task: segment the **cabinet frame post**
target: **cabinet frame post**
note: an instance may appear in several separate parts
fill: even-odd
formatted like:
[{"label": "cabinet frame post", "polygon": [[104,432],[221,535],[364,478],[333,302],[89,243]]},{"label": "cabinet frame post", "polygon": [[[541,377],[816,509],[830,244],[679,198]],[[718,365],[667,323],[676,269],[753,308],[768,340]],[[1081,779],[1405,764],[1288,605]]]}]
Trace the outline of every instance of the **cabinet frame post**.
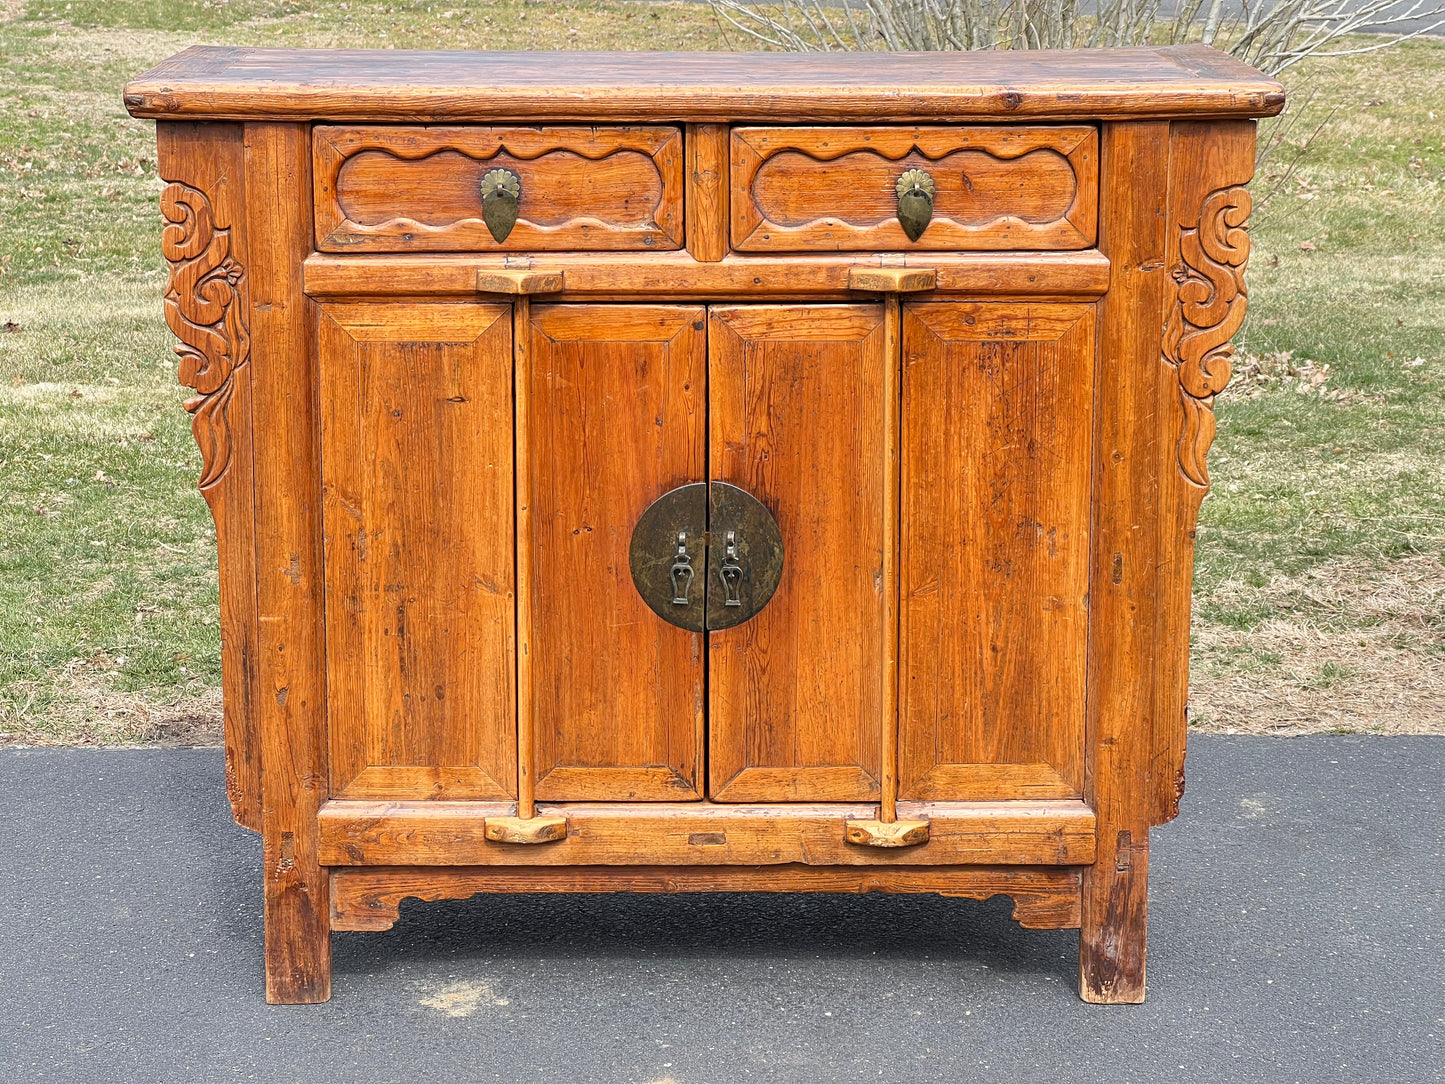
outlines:
[{"label": "cabinet frame post", "polygon": [[899,612],[900,464],[900,402],[902,351],[901,334],[901,297],[896,291],[884,294],[884,454],[882,588],[884,600],[882,629],[884,665],[881,744],[880,821],[891,824],[897,820],[898,766],[899,650]]},{"label": "cabinet frame post", "polygon": [[[256,488],[266,499],[256,501],[256,564],[259,631],[258,675],[261,736],[266,982],[269,1003],[320,1003],[330,998],[330,875],[317,858],[317,814],[329,790],[326,732],[318,372],[314,362],[312,304],[303,291],[302,264],[312,245],[310,207],[306,201],[259,196],[248,201],[254,403]],[[245,125],[246,190],[260,194],[307,192],[311,187],[309,130],[306,124],[258,122]]]},{"label": "cabinet frame post", "polygon": [[1156,121],[1106,124],[1102,132],[1100,246],[1113,267],[1111,289],[1100,303],[1095,360],[1095,416],[1085,743],[1084,797],[1098,815],[1097,861],[1083,871],[1080,943],[1080,996],[1097,1003],[1138,1003],[1144,1001],[1147,916],[1148,781],[1155,675],[1156,544],[1159,510],[1157,471],[1157,371],[1168,273],[1166,231],[1169,123]]},{"label": "cabinet frame post", "polygon": [[535,753],[531,645],[532,596],[533,578],[532,570],[531,475],[530,396],[531,389],[530,297],[523,292],[513,301],[515,522],[516,540],[516,681],[518,780],[517,818],[521,820],[531,819],[535,814]]}]

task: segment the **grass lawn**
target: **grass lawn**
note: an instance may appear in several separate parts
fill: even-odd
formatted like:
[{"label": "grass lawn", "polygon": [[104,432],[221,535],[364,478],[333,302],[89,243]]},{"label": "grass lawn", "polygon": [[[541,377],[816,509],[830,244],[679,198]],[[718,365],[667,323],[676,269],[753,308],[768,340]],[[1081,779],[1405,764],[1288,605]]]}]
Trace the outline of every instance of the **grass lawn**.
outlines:
[{"label": "grass lawn", "polygon": [[[745,49],[749,42],[721,33],[705,6],[670,4],[351,0],[315,17],[296,3],[267,0],[0,0],[0,560],[0,743],[214,741],[220,724],[214,532],[194,481],[200,472],[159,302],[163,281],[152,125],[125,116],[118,95],[125,79],[191,43],[498,48]],[[1290,136],[1299,140],[1324,121],[1291,172],[1292,146],[1266,164],[1257,182],[1250,320],[1241,338],[1241,374],[1219,405],[1220,431],[1210,463],[1215,484],[1201,521],[1194,635],[1194,722],[1210,729],[1445,732],[1445,190],[1445,42],[1428,40],[1383,53],[1308,65],[1289,75],[1293,90],[1314,93]]]}]

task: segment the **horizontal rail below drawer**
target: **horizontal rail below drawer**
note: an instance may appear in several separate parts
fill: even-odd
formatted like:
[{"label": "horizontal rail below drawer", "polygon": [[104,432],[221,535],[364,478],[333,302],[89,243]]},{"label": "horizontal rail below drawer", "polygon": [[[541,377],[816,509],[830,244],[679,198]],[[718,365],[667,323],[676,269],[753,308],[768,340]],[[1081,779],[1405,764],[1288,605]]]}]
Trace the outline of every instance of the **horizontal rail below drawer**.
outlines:
[{"label": "horizontal rail below drawer", "polygon": [[1028,929],[1078,929],[1081,916],[1081,874],[1078,867],[980,866],[868,868],[790,864],[759,867],[664,866],[510,867],[351,867],[334,870],[331,879],[332,930],[388,930],[398,921],[401,900],[411,898],[424,900],[465,899],[483,893],[742,892],[927,893],[982,900],[1005,894],[1014,898],[1013,918]]},{"label": "horizontal rail below drawer", "polygon": [[592,299],[743,298],[765,301],[786,297],[858,297],[849,287],[850,272],[856,268],[915,268],[936,270],[937,288],[926,296],[957,294],[972,296],[1098,297],[1109,287],[1110,260],[1095,249],[1075,252],[1037,252],[921,254],[889,258],[876,255],[836,256],[729,257],[719,262],[698,262],[686,253],[637,255],[563,254],[512,258],[492,256],[375,256],[312,254],[304,264],[305,292],[317,297],[428,296],[478,296],[478,271],[510,270],[564,274],[565,288],[546,300]]},{"label": "horizontal rail below drawer", "polygon": [[325,865],[515,865],[766,865],[796,863],[808,865],[1083,865],[1095,857],[1095,814],[1083,801],[1057,800],[960,803],[942,802],[898,802],[899,819],[928,819],[931,828],[927,842],[901,849],[862,847],[847,841],[846,821],[876,817],[877,806],[866,804],[792,804],[733,806],[699,803],[551,803],[538,805],[537,815],[567,819],[566,837],[536,846],[487,840],[485,819],[514,816],[515,810],[508,802],[390,802],[331,800],[319,812],[319,859]]}]

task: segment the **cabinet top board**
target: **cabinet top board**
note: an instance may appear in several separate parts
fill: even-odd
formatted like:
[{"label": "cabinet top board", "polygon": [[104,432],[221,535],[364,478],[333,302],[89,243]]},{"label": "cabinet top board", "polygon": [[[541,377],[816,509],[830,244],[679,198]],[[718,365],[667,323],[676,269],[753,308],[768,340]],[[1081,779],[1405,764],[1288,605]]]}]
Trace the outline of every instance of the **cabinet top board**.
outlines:
[{"label": "cabinet top board", "polygon": [[578,120],[715,122],[769,120],[818,123],[859,121],[937,122],[1030,119],[1269,116],[1284,108],[1283,86],[1255,69],[1206,45],[1059,51],[891,53],[588,53],[368,50],[317,50],[195,46],[171,57],[124,87],[124,105],[136,117],[164,119],[244,119],[524,122]]}]

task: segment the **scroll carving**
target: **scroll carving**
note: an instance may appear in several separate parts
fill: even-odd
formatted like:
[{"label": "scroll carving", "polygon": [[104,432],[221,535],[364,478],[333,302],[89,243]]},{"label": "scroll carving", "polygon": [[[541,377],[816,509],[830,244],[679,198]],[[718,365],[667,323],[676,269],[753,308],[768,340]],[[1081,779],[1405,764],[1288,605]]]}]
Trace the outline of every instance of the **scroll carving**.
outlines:
[{"label": "scroll carving", "polygon": [[1166,325],[1163,347],[1164,357],[1177,372],[1182,421],[1177,447],[1178,461],[1183,475],[1193,484],[1206,489],[1209,484],[1206,457],[1215,435],[1214,398],[1227,385],[1231,375],[1232,339],[1243,323],[1247,305],[1244,274],[1250,243],[1246,225],[1252,202],[1246,188],[1236,186],[1214,191],[1204,200],[1197,225],[1182,228],[1180,239],[1180,261],[1172,273],[1179,288]]},{"label": "scroll carving", "polygon": [[211,202],[203,191],[181,183],[169,183],[161,195],[161,210],[168,223],[162,234],[162,253],[170,268],[164,300],[166,323],[181,342],[174,349],[180,359],[178,380],[198,393],[184,404],[193,417],[192,429],[204,460],[199,486],[204,490],[217,482],[228,468],[233,450],[228,409],[234,389],[233,374],[248,361],[250,341],[245,321],[244,269],[232,256],[231,229],[216,227]]}]

